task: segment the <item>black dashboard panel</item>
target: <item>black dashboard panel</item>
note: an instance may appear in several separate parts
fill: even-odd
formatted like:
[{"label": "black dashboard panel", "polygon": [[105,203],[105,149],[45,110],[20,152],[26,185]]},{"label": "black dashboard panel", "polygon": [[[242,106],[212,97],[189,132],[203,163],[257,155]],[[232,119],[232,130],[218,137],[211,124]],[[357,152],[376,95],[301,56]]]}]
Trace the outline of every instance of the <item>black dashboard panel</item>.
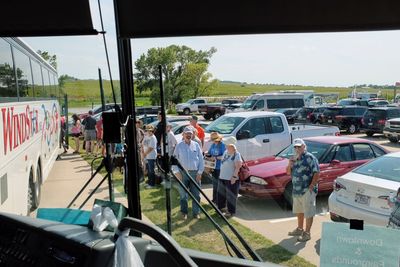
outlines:
[{"label": "black dashboard panel", "polygon": [[39,266],[48,267],[55,266],[59,267],[66,266],[111,266],[113,258],[114,244],[111,239],[113,235],[112,233],[97,233],[85,227],[73,225],[67,225],[62,223],[3,213],[0,213],[0,266]]}]

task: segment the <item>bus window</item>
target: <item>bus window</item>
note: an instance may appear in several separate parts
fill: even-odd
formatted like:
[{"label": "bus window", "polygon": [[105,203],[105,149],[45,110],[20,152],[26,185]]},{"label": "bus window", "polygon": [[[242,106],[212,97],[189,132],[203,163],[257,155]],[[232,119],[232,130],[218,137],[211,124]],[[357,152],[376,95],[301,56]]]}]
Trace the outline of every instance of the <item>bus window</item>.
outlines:
[{"label": "bus window", "polygon": [[34,60],[31,60],[32,69],[34,86],[34,93],[35,97],[39,97],[43,96],[43,83],[42,74],[40,66],[38,62]]},{"label": "bus window", "polygon": [[50,97],[51,95],[51,87],[50,83],[49,74],[48,70],[46,68],[42,67],[42,73],[44,85],[43,96],[46,97]]},{"label": "bus window", "polygon": [[17,93],[16,84],[13,65],[12,59],[11,48],[10,44],[9,44],[2,39],[0,39],[0,97],[18,97]]},{"label": "bus window", "polygon": [[33,97],[33,87],[32,76],[29,57],[17,49],[13,49],[15,65],[16,67],[16,71],[18,87],[19,97]]}]

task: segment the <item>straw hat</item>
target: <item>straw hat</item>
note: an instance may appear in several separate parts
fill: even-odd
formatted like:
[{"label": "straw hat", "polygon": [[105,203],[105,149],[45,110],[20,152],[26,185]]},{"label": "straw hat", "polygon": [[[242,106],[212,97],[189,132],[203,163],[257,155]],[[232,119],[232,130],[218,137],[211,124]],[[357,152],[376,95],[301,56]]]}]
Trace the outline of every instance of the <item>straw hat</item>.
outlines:
[{"label": "straw hat", "polygon": [[221,135],[217,132],[212,132],[210,135],[211,142],[212,141],[216,141],[220,142],[222,139],[222,135]]}]

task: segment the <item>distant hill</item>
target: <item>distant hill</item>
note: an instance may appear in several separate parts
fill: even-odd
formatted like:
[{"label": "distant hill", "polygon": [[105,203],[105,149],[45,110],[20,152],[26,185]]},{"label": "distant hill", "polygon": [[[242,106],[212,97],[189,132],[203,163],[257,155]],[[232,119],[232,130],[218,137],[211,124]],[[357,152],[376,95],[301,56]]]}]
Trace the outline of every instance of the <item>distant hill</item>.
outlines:
[{"label": "distant hill", "polygon": [[[220,81],[219,87],[210,94],[210,96],[224,96],[228,97],[233,96],[246,96],[257,93],[286,90],[313,90],[318,93],[339,93],[340,98],[346,98],[353,88],[345,87],[331,87],[309,86],[293,85],[251,84],[245,82],[231,81]],[[99,104],[100,102],[100,96],[99,81],[90,79],[84,80],[78,80],[70,79],[65,82],[64,92],[68,95],[70,104],[72,106],[78,106],[87,105],[92,103]],[[363,88],[356,90],[359,92],[377,92],[379,89],[382,93],[382,97],[392,99],[393,97],[393,89],[389,86],[386,88]],[[112,102],[111,86],[110,81],[104,79],[103,84],[106,101]],[[141,97],[137,94],[135,94],[138,106],[146,105],[150,105],[149,94],[148,92],[143,96]],[[117,102],[120,102],[120,92],[119,81],[114,81],[114,84]]]}]

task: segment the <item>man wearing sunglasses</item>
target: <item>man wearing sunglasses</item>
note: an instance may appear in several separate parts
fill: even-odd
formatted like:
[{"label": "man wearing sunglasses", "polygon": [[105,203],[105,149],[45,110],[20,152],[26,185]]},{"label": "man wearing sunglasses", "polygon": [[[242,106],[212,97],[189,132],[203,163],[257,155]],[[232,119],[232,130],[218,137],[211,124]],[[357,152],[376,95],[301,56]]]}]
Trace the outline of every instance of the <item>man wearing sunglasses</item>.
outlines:
[{"label": "man wearing sunglasses", "polygon": [[[290,159],[286,170],[288,175],[291,175],[293,188],[292,192],[293,198],[293,213],[295,213],[297,217],[297,221],[298,225],[296,229],[288,233],[291,236],[298,236],[297,240],[300,242],[305,242],[311,239],[310,231],[316,211],[316,195],[318,191],[318,183],[320,170],[318,161],[315,156],[308,152],[307,151],[305,142],[299,138],[293,140],[294,156]],[[303,228],[304,222],[304,217],[306,222],[306,229]]]}]

